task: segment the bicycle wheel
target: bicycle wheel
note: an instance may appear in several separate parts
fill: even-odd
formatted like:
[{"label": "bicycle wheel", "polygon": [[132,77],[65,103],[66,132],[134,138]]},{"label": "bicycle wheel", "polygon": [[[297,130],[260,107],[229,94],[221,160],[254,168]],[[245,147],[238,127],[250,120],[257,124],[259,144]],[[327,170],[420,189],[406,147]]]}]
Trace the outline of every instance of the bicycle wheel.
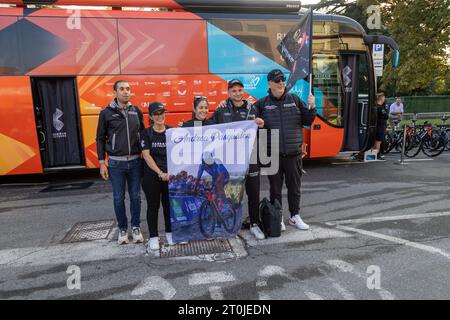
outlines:
[{"label": "bicycle wheel", "polygon": [[445,142],[443,138],[439,133],[435,132],[434,131],[430,137],[428,134],[423,138],[422,147],[422,149],[423,153],[429,157],[435,157],[441,154],[445,149]]},{"label": "bicycle wheel", "polygon": [[411,135],[407,135],[405,141],[405,156],[412,158],[416,156],[420,151],[422,142],[420,136],[415,133]]},{"label": "bicycle wheel", "polygon": [[205,200],[202,204],[200,208],[199,215],[199,224],[200,230],[204,237],[207,238],[211,238],[214,233],[216,224],[216,215],[215,210],[212,206],[211,208],[211,204],[209,201]]},{"label": "bicycle wheel", "polygon": [[223,204],[223,206],[221,214],[219,214],[219,218],[221,221],[224,228],[228,233],[232,233],[236,227],[237,217],[237,216],[236,212],[232,203],[229,199],[226,199]]},{"label": "bicycle wheel", "polygon": [[382,154],[387,154],[392,148],[393,140],[392,135],[390,132],[386,132],[383,140],[380,147],[380,150]]}]

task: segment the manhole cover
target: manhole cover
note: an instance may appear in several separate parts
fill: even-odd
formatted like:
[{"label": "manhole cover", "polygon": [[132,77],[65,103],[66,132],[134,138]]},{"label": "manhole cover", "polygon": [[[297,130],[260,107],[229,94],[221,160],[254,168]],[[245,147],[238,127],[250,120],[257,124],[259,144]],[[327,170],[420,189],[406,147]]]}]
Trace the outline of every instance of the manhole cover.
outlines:
[{"label": "manhole cover", "polygon": [[232,252],[231,246],[228,240],[224,239],[215,239],[213,240],[209,240],[191,241],[186,244],[178,244],[174,246],[169,246],[166,244],[160,248],[160,257],[176,257],[209,254],[221,253],[228,252]]},{"label": "manhole cover", "polygon": [[115,225],[115,220],[100,220],[98,221],[80,222],[74,225],[61,242],[62,243],[67,243],[85,241],[90,241],[95,240],[106,239]]}]

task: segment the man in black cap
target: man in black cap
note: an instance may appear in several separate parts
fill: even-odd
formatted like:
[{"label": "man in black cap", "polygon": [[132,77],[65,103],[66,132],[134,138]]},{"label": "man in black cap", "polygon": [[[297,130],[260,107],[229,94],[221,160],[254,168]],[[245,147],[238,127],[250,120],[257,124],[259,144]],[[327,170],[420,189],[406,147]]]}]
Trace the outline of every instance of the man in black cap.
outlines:
[{"label": "man in black cap", "polygon": [[[286,184],[288,191],[288,200],[290,215],[289,223],[299,229],[304,230],[310,229],[308,225],[302,221],[299,214],[300,208],[300,195],[301,179],[302,159],[303,125],[310,126],[313,122],[316,116],[315,103],[315,97],[311,94],[308,98],[309,110],[297,95],[286,93],[286,79],[282,71],[278,69],[274,69],[268,73],[267,77],[269,88],[267,96],[258,100],[254,105],[257,110],[258,114],[264,121],[264,128],[271,130],[279,130],[279,141],[268,141],[268,147],[271,151],[271,144],[279,143],[279,168],[277,173],[273,175],[269,175],[270,191],[270,199],[273,204],[276,198],[282,204],[282,192],[283,180],[286,179]],[[282,223],[282,229],[284,229],[284,223]],[[271,154],[272,158],[276,155]]]},{"label": "man in black cap", "polygon": [[[264,121],[258,117],[255,109],[247,100],[243,99],[244,95],[244,84],[238,79],[233,79],[228,82],[228,94],[229,98],[221,103],[221,104],[215,111],[211,118],[213,123],[216,124],[247,120],[254,120],[261,129],[264,125]],[[245,187],[248,199],[248,207],[251,226],[249,231],[258,239],[264,239],[265,235],[261,230],[257,223],[259,220],[259,206],[260,174],[259,164],[249,164],[249,172],[246,177]],[[252,149],[256,152],[256,148]]]},{"label": "man in black cap", "polygon": [[[140,197],[141,185],[141,173],[142,169],[140,133],[144,128],[143,116],[141,110],[130,103],[131,91],[129,84],[123,80],[119,80],[114,83],[114,90],[115,98],[107,107],[100,112],[98,123],[96,140],[98,157],[100,165],[100,174],[104,180],[110,179],[113,188],[114,208],[119,229],[118,244],[125,244],[129,242],[128,229],[128,223],[124,201],[126,184],[127,185],[130,199],[131,222],[133,242],[138,243],[143,242],[144,240],[140,230],[140,217],[141,201]],[[108,160],[104,157],[108,153]]]}]

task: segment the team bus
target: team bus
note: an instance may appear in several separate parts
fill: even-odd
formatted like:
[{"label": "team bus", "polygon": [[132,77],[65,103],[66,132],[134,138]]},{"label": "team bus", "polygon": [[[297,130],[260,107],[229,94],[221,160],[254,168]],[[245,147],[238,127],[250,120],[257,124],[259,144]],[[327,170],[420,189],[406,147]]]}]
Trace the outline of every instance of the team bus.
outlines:
[{"label": "team bus", "polygon": [[[238,77],[245,85],[246,98],[253,102],[267,94],[266,73],[276,67],[290,73],[275,47],[306,10],[300,10],[299,1],[227,0],[206,1],[202,0],[25,0],[0,0],[11,7],[0,8],[0,97],[0,175],[33,174],[68,168],[98,168],[95,140],[98,115],[113,99],[113,83],[119,79],[129,81],[133,93],[132,102],[145,112],[152,101],[162,101],[168,107],[167,122],[175,126],[179,121],[191,119],[193,96],[203,95],[209,99],[212,111],[227,95],[227,80]],[[348,17],[313,13],[313,89],[319,116],[311,126],[305,129],[304,135],[310,158],[334,156],[343,151],[359,151],[369,148],[373,142],[376,113],[374,104],[376,87],[371,51],[372,43],[385,43],[395,50],[398,61],[398,49],[390,38],[367,36],[360,24]],[[291,91],[306,101],[310,85],[301,79]],[[140,7],[134,11],[123,6]],[[143,10],[142,8],[160,8],[156,10]],[[97,7],[85,9],[86,5]],[[63,5],[77,5],[68,8]]]}]

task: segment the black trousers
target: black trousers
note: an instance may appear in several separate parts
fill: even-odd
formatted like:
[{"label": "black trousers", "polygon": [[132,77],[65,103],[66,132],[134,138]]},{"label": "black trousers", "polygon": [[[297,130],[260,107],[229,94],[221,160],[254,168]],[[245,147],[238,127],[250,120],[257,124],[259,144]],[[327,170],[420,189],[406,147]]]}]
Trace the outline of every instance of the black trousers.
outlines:
[{"label": "black trousers", "polygon": [[161,203],[163,207],[163,213],[165,221],[165,229],[166,233],[171,231],[171,229],[169,199],[168,183],[161,180],[155,172],[149,172],[145,171],[142,182],[142,187],[146,197],[147,203],[147,222],[149,230],[150,237],[158,237],[158,214]]},{"label": "black trousers", "polygon": [[276,198],[282,205],[282,189],[284,180],[285,178],[288,194],[288,200],[289,210],[291,217],[299,213],[300,209],[300,200],[301,196],[300,192],[301,184],[301,177],[302,161],[301,154],[297,156],[279,156],[279,169],[276,174],[268,176],[270,185],[270,199],[272,204]]},{"label": "black trousers", "polygon": [[248,199],[248,206],[250,221],[251,224],[256,224],[259,220],[259,212],[260,190],[260,169],[258,164],[249,164],[249,172],[246,177],[245,186],[246,192]]}]

